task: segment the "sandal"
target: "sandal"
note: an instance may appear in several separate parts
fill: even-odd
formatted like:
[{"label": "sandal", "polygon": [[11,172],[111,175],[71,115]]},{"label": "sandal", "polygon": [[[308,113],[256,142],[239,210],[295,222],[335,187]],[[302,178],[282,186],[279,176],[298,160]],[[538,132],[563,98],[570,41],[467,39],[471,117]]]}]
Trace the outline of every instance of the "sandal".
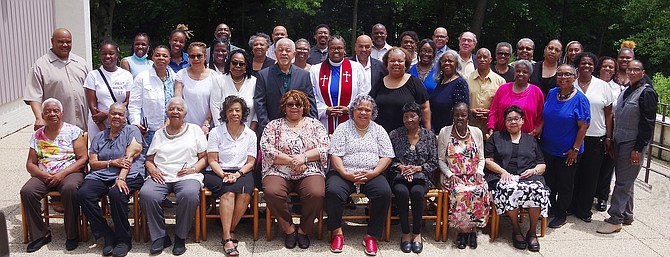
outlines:
[{"label": "sandal", "polygon": [[236,248],[237,247],[239,242],[239,240],[233,235],[237,233],[236,232],[235,230],[231,230],[230,232],[231,236],[231,240],[234,244]]},{"label": "sandal", "polygon": [[232,248],[225,249],[225,244],[228,242],[233,242],[232,239],[228,238],[230,239],[224,239],[223,238],[222,243],[224,246],[224,252],[226,256],[239,256],[239,252],[235,246]]}]

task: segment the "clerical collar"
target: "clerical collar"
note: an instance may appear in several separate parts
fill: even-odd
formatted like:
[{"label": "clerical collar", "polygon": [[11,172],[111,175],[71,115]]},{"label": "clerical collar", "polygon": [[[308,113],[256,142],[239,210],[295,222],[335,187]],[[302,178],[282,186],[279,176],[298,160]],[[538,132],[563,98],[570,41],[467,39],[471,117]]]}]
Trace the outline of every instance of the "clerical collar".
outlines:
[{"label": "clerical collar", "polygon": [[331,66],[336,67],[337,67],[341,66],[344,60],[340,61],[339,63],[335,63],[329,59],[328,60]]}]

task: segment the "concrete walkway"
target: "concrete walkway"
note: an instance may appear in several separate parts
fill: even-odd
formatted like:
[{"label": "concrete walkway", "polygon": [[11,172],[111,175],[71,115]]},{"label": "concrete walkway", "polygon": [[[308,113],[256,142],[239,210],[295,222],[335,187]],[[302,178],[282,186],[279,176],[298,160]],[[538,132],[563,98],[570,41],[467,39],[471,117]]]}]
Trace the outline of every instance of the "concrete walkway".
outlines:
[{"label": "concrete walkway", "polygon": [[[488,241],[488,228],[479,234],[479,247],[475,250],[468,249],[458,250],[453,243],[455,237],[454,230],[450,229],[449,242],[434,242],[434,229],[427,223],[423,230],[424,250],[419,256],[512,256],[523,255],[558,256],[670,256],[670,182],[668,178],[652,173],[649,185],[638,180],[635,190],[635,222],[618,233],[610,235],[600,235],[595,232],[607,216],[606,213],[595,212],[592,223],[585,223],[574,217],[569,217],[566,225],[559,229],[547,229],[547,235],[540,239],[542,250],[538,253],[516,250],[511,244],[511,227],[506,219],[501,220],[500,237],[494,242]],[[61,220],[52,220],[53,241],[39,251],[32,254],[25,254],[26,245],[22,243],[21,216],[19,205],[19,190],[30,176],[25,170],[25,162],[28,149],[27,144],[32,132],[32,127],[27,127],[0,139],[0,209],[7,214],[11,255],[52,256],[78,255],[87,256],[101,256],[102,239],[79,243],[79,248],[71,252],[65,251],[64,229]],[[251,224],[242,224],[237,231],[241,241],[238,248],[242,256],[337,256],[364,256],[362,242],[362,238],[365,232],[365,226],[348,226],[344,228],[346,235],[344,253],[334,254],[329,251],[329,243],[312,239],[312,245],[308,250],[295,249],[291,250],[284,248],[282,236],[273,227],[274,241],[265,241],[265,222],[261,218],[260,239],[254,242],[251,236]],[[185,256],[223,256],[220,228],[214,221],[210,221],[208,239],[198,244],[193,242],[193,234],[187,242],[187,251]],[[393,225],[391,242],[380,242],[380,256],[407,256],[415,254],[404,254],[399,249],[400,225]],[[149,243],[136,243],[128,256],[148,256]],[[662,169],[666,174],[670,174],[670,169],[657,162],[653,162],[654,167]],[[171,249],[165,249],[162,255],[171,256]],[[169,226],[169,235],[173,235],[172,226]],[[643,172],[638,179],[643,179]]]}]

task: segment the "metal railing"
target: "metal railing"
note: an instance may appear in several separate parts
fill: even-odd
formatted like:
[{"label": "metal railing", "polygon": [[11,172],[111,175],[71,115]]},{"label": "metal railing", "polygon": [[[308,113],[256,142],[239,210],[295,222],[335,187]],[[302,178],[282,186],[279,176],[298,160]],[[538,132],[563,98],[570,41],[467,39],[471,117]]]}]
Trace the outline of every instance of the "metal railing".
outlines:
[{"label": "metal railing", "polygon": [[[662,170],[658,170],[651,167],[651,163],[652,157],[663,161],[663,152],[670,152],[670,145],[664,144],[666,136],[665,128],[670,128],[670,116],[669,114],[670,104],[662,103],[658,103],[659,110],[652,135],[653,134],[647,154],[646,159],[646,163],[644,166],[645,171],[644,182],[649,183],[650,171],[670,179],[670,175]],[[657,133],[660,133],[658,141],[654,140]],[[660,129],[656,130],[656,125],[660,125]]]}]

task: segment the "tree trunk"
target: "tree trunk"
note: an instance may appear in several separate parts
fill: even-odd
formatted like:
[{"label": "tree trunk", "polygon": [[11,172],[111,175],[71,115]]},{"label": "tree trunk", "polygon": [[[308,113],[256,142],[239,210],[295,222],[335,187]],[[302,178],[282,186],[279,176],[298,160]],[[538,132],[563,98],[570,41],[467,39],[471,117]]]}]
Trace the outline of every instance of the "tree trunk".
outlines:
[{"label": "tree trunk", "polygon": [[93,15],[91,18],[91,29],[93,44],[95,45],[103,40],[112,38],[113,22],[113,14],[116,2],[116,0],[91,0],[90,7],[91,5],[91,14]]},{"label": "tree trunk", "polygon": [[353,13],[353,19],[352,26],[350,46],[352,54],[354,51],[354,45],[356,41],[357,37],[357,29],[358,9],[358,0],[354,0]]},{"label": "tree trunk", "polygon": [[480,38],[482,28],[485,16],[487,4],[487,0],[477,0],[476,3],[475,11],[473,17],[470,30],[479,38]]}]

